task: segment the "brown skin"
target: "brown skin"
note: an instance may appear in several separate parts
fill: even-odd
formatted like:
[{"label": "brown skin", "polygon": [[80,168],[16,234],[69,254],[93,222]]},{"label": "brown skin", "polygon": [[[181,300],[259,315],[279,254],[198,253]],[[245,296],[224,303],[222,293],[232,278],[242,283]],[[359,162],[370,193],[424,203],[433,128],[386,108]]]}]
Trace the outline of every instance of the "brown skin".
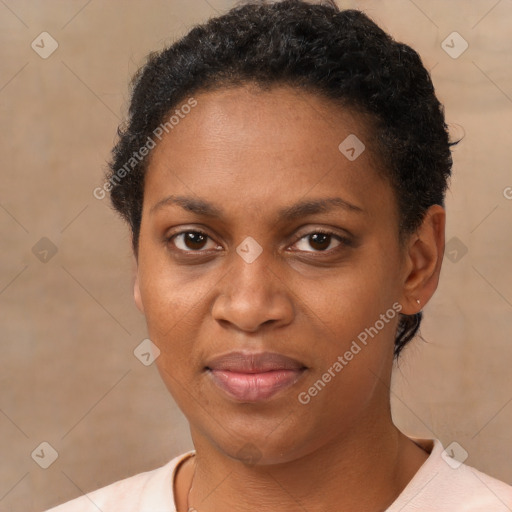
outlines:
[{"label": "brown skin", "polygon": [[[389,399],[397,314],[306,406],[297,401],[298,393],[308,390],[366,328],[398,302],[406,314],[416,313],[431,297],[437,286],[444,248],[445,212],[441,206],[431,206],[420,228],[400,246],[398,236],[398,213],[393,189],[377,171],[379,160],[371,145],[370,126],[364,117],[312,94],[281,86],[268,91],[240,87],[195,95],[198,104],[153,150],[146,178],[135,287],[135,304],[145,314],[150,337],[162,350],[157,362],[162,378],[188,420],[197,454],[180,468],[175,488],[178,511],[187,511],[187,496],[195,470],[189,505],[201,512],[235,510],[240,511],[353,510],[373,512],[389,507],[429,455],[400,432],[392,423]],[[271,351],[295,358],[308,368],[293,386],[260,403],[244,403],[229,398],[213,384],[205,368],[209,359],[234,350]],[[303,200],[338,197],[360,208],[361,212],[339,207],[290,220],[278,220],[277,211]],[[172,194],[211,201],[223,214],[215,219],[171,203],[153,210],[154,205]],[[366,144],[366,150],[354,161],[347,160],[337,147],[352,132]],[[250,235],[264,250],[250,265],[236,253],[236,247]],[[320,228],[351,239],[347,245],[330,236],[323,246],[309,237]],[[201,230],[210,238],[187,243],[183,236],[169,238],[179,231]],[[253,465],[240,460],[249,443],[258,454]]]}]

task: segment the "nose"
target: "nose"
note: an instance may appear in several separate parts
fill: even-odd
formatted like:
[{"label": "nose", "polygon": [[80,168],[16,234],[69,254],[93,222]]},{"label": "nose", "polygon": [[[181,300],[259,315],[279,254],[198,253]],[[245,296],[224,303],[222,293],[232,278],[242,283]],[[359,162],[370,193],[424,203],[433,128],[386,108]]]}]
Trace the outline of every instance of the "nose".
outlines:
[{"label": "nose", "polygon": [[284,277],[279,276],[276,269],[271,268],[269,260],[266,256],[264,251],[255,261],[249,262],[245,260],[237,254],[230,256],[230,269],[219,284],[220,289],[212,308],[212,314],[215,320],[221,323],[230,325],[242,331],[249,332],[256,332],[268,324],[277,327],[287,325],[292,321],[294,314],[292,295],[286,284]]}]

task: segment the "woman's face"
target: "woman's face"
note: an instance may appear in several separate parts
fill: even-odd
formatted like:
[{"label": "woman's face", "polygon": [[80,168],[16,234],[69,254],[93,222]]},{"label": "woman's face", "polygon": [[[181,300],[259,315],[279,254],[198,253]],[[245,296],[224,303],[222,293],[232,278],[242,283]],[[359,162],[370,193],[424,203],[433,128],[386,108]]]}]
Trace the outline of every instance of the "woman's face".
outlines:
[{"label": "woman's face", "polygon": [[404,294],[405,264],[398,243],[398,215],[392,187],[377,174],[371,135],[362,118],[313,95],[283,87],[261,92],[242,87],[195,95],[198,104],[153,149],[146,178],[135,290],[136,303],[146,316],[150,338],[161,351],[156,363],[168,388],[189,421],[195,444],[207,443],[232,457],[270,463],[291,461],[380,421],[389,421],[389,388],[394,338],[400,305],[408,301]]}]

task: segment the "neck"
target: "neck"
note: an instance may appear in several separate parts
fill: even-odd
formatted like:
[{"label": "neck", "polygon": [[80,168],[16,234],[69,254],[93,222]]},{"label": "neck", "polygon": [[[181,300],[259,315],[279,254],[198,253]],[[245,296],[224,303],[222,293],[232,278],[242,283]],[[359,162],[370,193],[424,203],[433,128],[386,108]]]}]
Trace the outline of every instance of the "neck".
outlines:
[{"label": "neck", "polygon": [[388,421],[377,424],[371,421],[358,423],[367,427],[358,427],[298,459],[286,463],[248,466],[225,455],[204,438],[193,434],[196,451],[193,484],[188,497],[188,507],[199,512],[218,512],[228,510],[265,512],[279,510],[285,512],[295,512],[300,509],[315,512],[330,510],[369,512],[385,509],[394,501],[426,459],[428,455],[405,436],[394,426],[389,415]]}]

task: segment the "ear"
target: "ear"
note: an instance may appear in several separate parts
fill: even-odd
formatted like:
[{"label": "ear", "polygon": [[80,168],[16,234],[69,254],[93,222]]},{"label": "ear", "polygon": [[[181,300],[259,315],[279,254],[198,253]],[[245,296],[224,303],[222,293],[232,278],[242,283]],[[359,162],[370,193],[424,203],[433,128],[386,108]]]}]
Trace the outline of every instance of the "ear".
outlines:
[{"label": "ear", "polygon": [[141,295],[139,281],[139,270],[138,266],[137,261],[135,261],[134,274],[134,300],[137,307],[143,314],[144,312],[144,308]]},{"label": "ear", "polygon": [[437,288],[444,254],[445,236],[445,226],[446,216],[444,208],[439,205],[433,205],[427,211],[420,227],[410,238],[405,249],[404,280],[401,302],[403,308],[400,312],[407,315],[414,314],[421,310],[430,299]]}]

